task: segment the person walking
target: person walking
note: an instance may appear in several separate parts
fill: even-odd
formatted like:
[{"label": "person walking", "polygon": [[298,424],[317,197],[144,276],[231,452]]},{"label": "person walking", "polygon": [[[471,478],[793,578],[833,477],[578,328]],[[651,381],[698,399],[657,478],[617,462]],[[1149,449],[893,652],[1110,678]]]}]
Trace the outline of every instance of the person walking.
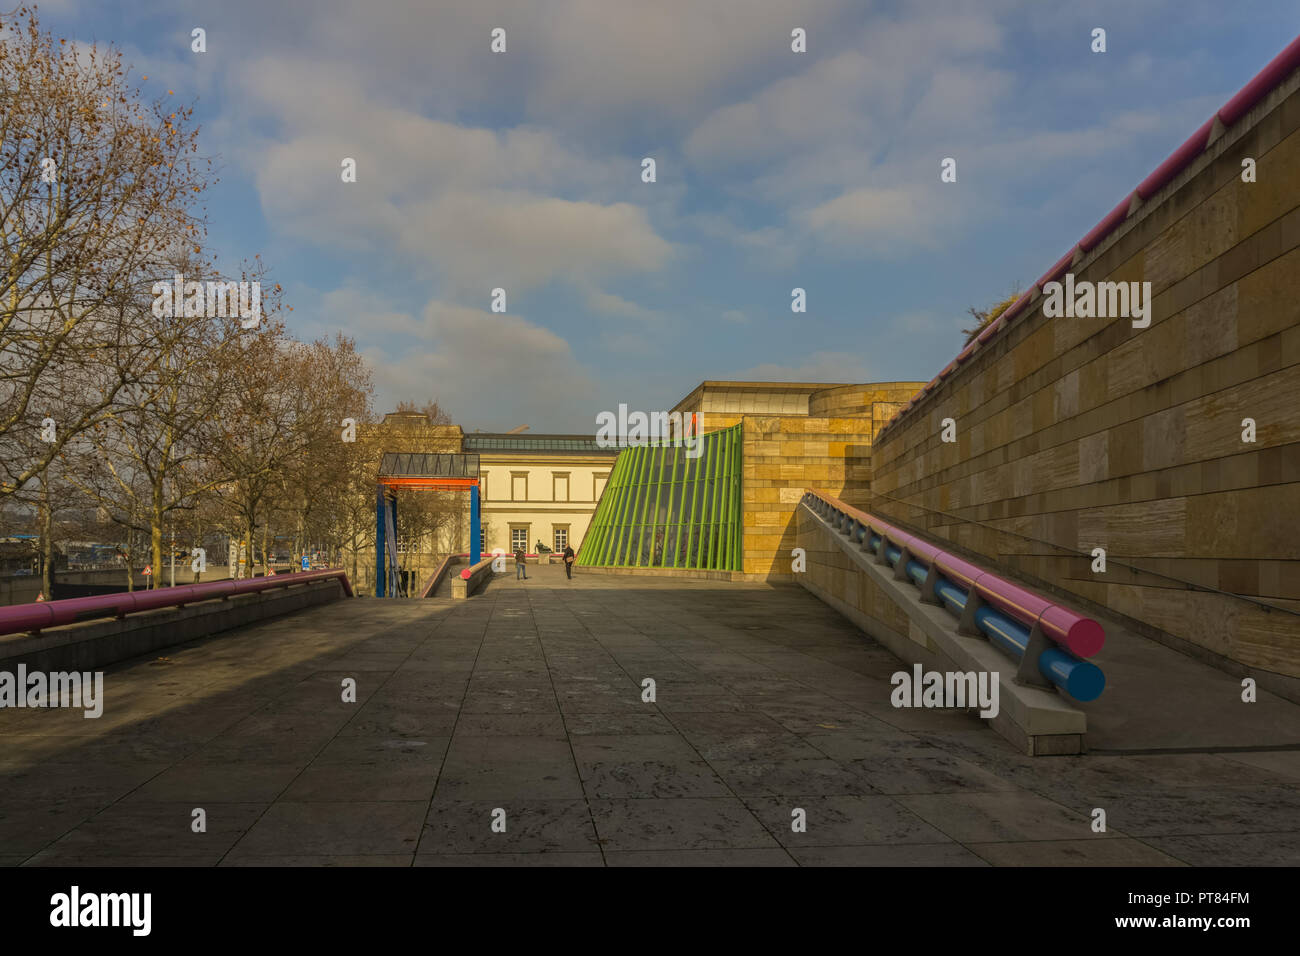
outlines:
[{"label": "person walking", "polygon": [[517,579],[527,580],[526,567],[525,560],[526,556],[521,546],[516,548],[514,554],[516,563]]},{"label": "person walking", "polygon": [[572,575],[572,569],[575,558],[575,554],[573,550],[570,546],[566,545],[563,554],[563,559],[566,571],[566,578],[571,579]]}]

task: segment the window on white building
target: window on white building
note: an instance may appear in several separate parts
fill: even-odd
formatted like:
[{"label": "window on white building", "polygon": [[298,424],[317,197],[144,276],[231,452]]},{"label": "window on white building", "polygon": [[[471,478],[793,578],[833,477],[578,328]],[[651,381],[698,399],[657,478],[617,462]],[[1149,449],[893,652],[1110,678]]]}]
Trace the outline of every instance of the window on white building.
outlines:
[{"label": "window on white building", "polygon": [[512,551],[519,550],[523,550],[526,554],[529,550],[529,527],[525,525],[523,526],[515,526],[511,528],[511,543]]},{"label": "window on white building", "polygon": [[564,527],[556,527],[553,529],[554,537],[554,551],[561,554],[568,545],[568,526]]}]

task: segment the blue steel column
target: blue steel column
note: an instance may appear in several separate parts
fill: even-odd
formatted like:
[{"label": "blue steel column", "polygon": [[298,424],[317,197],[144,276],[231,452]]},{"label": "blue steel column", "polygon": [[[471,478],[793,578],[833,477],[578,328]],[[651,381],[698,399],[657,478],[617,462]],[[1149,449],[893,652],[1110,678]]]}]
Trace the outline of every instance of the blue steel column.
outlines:
[{"label": "blue steel column", "polygon": [[376,512],[377,525],[376,532],[376,564],[375,597],[385,597],[386,564],[387,560],[385,546],[385,487],[382,483],[377,485]]},{"label": "blue steel column", "polygon": [[471,501],[470,530],[471,537],[470,550],[470,566],[476,565],[481,559],[481,531],[479,487],[475,483],[471,488]]}]

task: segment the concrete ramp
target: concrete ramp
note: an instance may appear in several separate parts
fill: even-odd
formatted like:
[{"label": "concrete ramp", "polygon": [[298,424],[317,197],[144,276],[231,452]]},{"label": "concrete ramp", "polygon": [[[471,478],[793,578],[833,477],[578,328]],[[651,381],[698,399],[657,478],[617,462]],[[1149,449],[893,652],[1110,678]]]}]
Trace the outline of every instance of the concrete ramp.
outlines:
[{"label": "concrete ramp", "polygon": [[920,602],[920,591],[909,582],[896,580],[889,569],[804,504],[797,510],[799,546],[807,552],[807,572],[796,576],[800,583],[908,664],[920,663],[928,670],[999,671],[1001,713],[988,723],[1017,748],[1028,754],[1225,752],[1300,749],[1300,706],[1257,687],[1255,702],[1242,701],[1242,680],[1144,637],[1110,619],[1099,618],[1107,637],[1104,649],[1092,659],[1106,674],[1107,688],[1098,700],[1084,704],[1067,696],[1013,683],[1016,664],[982,638],[957,634],[955,618],[942,608]]},{"label": "concrete ramp", "polygon": [[895,580],[891,569],[877,563],[874,556],[840,533],[805,503],[797,510],[799,546],[807,552],[807,571],[795,576],[804,587],[842,613],[909,666],[920,663],[926,671],[991,673],[999,676],[999,706],[997,715],[988,719],[989,724],[1018,749],[1031,755],[1083,753],[1088,722],[1085,714],[1075,702],[1052,692],[1012,682],[1017,665],[982,638],[957,634],[956,619],[943,608],[921,603],[919,590],[908,581]]}]

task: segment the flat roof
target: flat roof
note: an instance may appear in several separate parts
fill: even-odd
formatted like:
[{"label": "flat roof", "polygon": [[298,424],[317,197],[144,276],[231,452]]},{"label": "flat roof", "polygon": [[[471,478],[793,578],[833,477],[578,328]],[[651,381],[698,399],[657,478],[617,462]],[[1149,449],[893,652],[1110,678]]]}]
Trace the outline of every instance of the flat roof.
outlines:
[{"label": "flat roof", "polygon": [[761,382],[745,381],[705,380],[698,386],[690,391],[694,392],[706,387],[716,387],[777,390],[784,389],[792,390],[837,388],[860,383],[793,382]]},{"label": "flat roof", "polygon": [[533,435],[488,433],[467,433],[463,439],[463,445],[467,451],[486,452],[505,451],[555,453],[600,453],[617,454],[619,449],[600,446],[593,435],[574,435],[540,434]]},{"label": "flat roof", "polygon": [[480,470],[478,454],[393,453],[386,452],[382,454],[379,472],[379,477],[444,478],[478,478]]}]

